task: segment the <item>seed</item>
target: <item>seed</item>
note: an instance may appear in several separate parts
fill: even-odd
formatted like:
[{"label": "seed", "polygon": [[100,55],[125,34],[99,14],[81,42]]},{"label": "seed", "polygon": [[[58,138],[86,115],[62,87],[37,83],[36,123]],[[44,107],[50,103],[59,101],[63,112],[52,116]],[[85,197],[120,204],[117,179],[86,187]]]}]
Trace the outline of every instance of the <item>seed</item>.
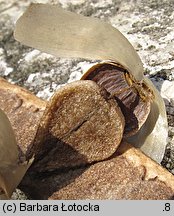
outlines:
[{"label": "seed", "polygon": [[[115,100],[111,98],[107,92],[92,81],[77,81],[59,89],[54,95],[49,102],[41,120],[39,128],[32,149],[30,149],[31,153],[36,155],[35,164],[33,165],[33,169],[39,169],[39,171],[58,169],[63,167],[76,166],[106,159],[114,153],[119,145],[122,139],[124,127],[124,118],[120,109]],[[45,162],[46,166],[42,166]]]},{"label": "seed", "polygon": [[150,111],[150,101],[152,94],[149,88],[144,84],[146,83],[136,82],[134,79],[122,66],[114,63],[99,63],[88,70],[81,79],[92,80],[105,89],[109,92],[111,96],[115,98],[116,103],[118,103],[125,118],[125,123],[124,136],[129,136],[135,134],[144,123]]}]

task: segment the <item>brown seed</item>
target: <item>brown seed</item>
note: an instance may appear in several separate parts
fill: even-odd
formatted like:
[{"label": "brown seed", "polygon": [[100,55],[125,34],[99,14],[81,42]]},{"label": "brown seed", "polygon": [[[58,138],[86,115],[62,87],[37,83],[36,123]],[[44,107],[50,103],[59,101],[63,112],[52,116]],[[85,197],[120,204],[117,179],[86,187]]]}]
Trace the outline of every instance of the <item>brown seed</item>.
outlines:
[{"label": "brown seed", "polygon": [[41,120],[40,124],[33,147],[30,149],[31,155],[34,153],[36,159],[32,169],[42,171],[58,169],[64,167],[76,166],[106,159],[114,153],[121,141],[124,128],[124,118],[120,109],[113,98],[112,100],[109,94],[105,90],[100,87],[93,81],[77,81],[59,89],[54,95],[49,102]]},{"label": "brown seed", "polygon": [[104,88],[113,96],[120,107],[123,114],[125,118],[125,123],[124,136],[130,136],[136,133],[139,129],[144,123],[150,111],[150,102],[152,95],[151,90],[142,82],[136,82],[134,78],[120,65],[113,63],[98,63],[88,70],[81,79],[89,80],[93,80],[99,85]]}]

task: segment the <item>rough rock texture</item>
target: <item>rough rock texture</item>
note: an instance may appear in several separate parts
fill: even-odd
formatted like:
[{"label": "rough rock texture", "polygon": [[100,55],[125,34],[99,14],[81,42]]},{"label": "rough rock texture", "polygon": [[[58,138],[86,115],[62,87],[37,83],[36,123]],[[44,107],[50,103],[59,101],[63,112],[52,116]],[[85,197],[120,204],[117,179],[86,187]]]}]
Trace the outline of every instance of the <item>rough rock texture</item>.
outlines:
[{"label": "rough rock texture", "polygon": [[[174,23],[173,0],[166,0],[162,1],[158,0],[129,0],[103,0],[99,1],[93,0],[60,0],[60,4],[69,10],[88,16],[98,17],[110,23],[121,31],[130,41],[136,49],[140,56],[144,64],[145,72],[151,79],[161,92],[163,96],[168,95],[165,99],[169,123],[169,140],[165,156],[161,164],[174,174],[174,108],[173,91],[168,90],[174,80],[174,54],[173,47],[174,43],[173,39],[174,35]],[[24,46],[15,41],[13,37],[13,33],[14,25],[17,19],[29,4],[32,0],[21,0],[17,1],[13,0],[0,0],[0,75],[11,82],[25,87],[41,98],[48,99],[59,86],[71,81],[79,79],[85,70],[90,66],[91,62],[80,59],[68,60],[70,59],[59,59]],[[59,3],[57,0],[40,0],[39,2]]]}]

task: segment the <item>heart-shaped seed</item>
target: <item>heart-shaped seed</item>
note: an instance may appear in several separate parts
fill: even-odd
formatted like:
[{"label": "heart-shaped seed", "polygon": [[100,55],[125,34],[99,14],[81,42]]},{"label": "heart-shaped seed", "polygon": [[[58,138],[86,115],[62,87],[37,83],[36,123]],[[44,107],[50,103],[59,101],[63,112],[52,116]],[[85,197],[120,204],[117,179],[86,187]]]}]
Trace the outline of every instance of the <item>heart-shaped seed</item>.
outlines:
[{"label": "heart-shaped seed", "polygon": [[30,154],[35,154],[35,162],[32,169],[42,172],[61,168],[65,167],[76,166],[106,159],[114,153],[121,142],[124,128],[124,118],[119,107],[106,91],[100,87],[93,81],[77,81],[63,87],[57,91],[48,103],[45,111],[41,120],[34,144],[30,150]]}]

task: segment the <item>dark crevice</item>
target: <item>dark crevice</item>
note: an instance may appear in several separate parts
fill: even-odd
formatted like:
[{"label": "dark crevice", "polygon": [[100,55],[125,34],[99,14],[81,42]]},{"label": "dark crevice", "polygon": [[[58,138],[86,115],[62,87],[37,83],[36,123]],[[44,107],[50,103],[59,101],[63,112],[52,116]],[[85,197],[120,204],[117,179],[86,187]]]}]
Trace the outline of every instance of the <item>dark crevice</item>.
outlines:
[{"label": "dark crevice", "polygon": [[75,132],[79,130],[80,128],[81,127],[82,127],[84,123],[88,121],[88,119],[83,120],[79,125],[78,125],[74,128],[72,132]]},{"label": "dark crevice", "polygon": [[[70,166],[66,167],[56,168],[49,170],[39,172],[31,171],[30,174],[31,175],[34,177],[39,178],[48,177],[53,175],[57,175],[71,171],[74,171],[78,169],[86,169],[96,164],[101,162],[105,162],[110,160],[114,158],[123,154],[123,152],[119,153],[120,152],[116,150],[110,157],[100,160],[91,162],[92,163],[85,162],[75,166]],[[143,175],[142,180],[144,179],[146,174],[146,170],[144,170],[144,174]]]},{"label": "dark crevice", "polygon": [[72,133],[78,131],[86,122],[90,120],[90,118],[94,115],[97,110],[99,110],[99,107],[96,107],[96,109],[92,111],[87,114],[86,115],[82,121],[78,122],[78,124],[76,125],[69,131],[61,137],[58,139],[62,139],[62,140],[66,139],[71,136]]},{"label": "dark crevice", "polygon": [[78,169],[86,169],[90,167],[90,166],[95,164],[97,162],[94,162],[90,164],[83,164],[71,167],[64,167],[57,169],[56,168],[52,170],[50,170],[39,172],[32,172],[31,170],[30,175],[31,176],[34,178],[40,179],[50,177],[56,175],[58,175],[69,172],[70,171],[74,171]]}]

